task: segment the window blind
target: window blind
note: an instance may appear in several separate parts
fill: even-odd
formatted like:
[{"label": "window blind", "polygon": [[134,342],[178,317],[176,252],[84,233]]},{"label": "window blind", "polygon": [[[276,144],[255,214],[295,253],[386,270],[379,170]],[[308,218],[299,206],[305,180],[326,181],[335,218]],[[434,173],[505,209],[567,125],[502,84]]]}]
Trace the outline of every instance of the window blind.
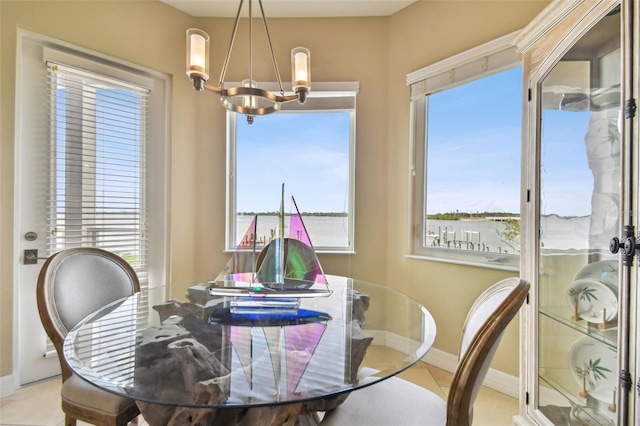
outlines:
[{"label": "window blind", "polygon": [[520,59],[515,47],[511,44],[518,32],[514,32],[441,61],[408,74],[406,80],[411,89],[411,98],[414,99],[456,86],[478,78],[484,75],[490,75],[514,66]]},{"label": "window blind", "polygon": [[356,106],[356,93],[347,94],[342,93],[338,94],[334,94],[331,96],[326,96],[308,97],[303,105],[297,101],[293,101],[282,104],[281,109],[283,111],[347,111],[354,110]]},{"label": "window blind", "polygon": [[49,181],[47,212],[48,227],[47,250],[49,255],[65,248],[86,246],[97,247],[116,253],[126,259],[136,269],[142,288],[148,285],[146,178],[146,148],[148,117],[147,112],[149,90],[136,85],[54,62],[47,61],[50,132]]}]

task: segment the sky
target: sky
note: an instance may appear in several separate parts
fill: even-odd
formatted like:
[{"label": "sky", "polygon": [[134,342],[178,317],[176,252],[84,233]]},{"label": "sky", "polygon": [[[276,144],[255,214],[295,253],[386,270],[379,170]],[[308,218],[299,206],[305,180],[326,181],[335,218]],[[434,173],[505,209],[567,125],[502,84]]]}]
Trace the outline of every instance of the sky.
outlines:
[{"label": "sky", "polygon": [[521,68],[517,67],[489,77],[461,85],[454,88],[430,95],[427,100],[428,123],[427,128],[428,147],[427,166],[427,183],[428,189],[427,214],[455,212],[519,212],[521,132]]},{"label": "sky", "polygon": [[250,212],[278,211],[280,205],[281,187],[285,183],[285,211],[290,212],[289,199],[294,196],[300,212],[348,212],[350,112],[306,113],[291,113],[279,112],[271,115],[255,117],[254,124],[248,125],[243,116],[239,116],[237,122],[237,212]]},{"label": "sky", "polygon": [[[59,209],[72,207],[74,201],[79,201],[72,195],[73,189],[80,191],[83,183],[85,190],[92,184],[96,186],[93,201],[98,211],[118,211],[136,209],[139,205],[141,179],[140,174],[141,129],[139,122],[141,118],[140,106],[141,102],[139,94],[116,88],[95,88],[94,110],[86,109],[83,124],[74,120],[77,105],[88,102],[82,95],[77,84],[69,84],[69,89],[61,87],[56,91],[57,100],[56,133],[58,148],[56,160],[56,184]],[[88,84],[84,89],[86,97],[91,91]],[[87,136],[94,135],[95,139]],[[68,125],[67,120],[73,123]]]},{"label": "sky", "polygon": [[[517,67],[449,90],[430,95],[428,101],[428,137],[427,182],[428,190],[427,213],[470,212],[502,212],[518,214],[520,210],[521,136],[522,105],[521,100],[522,81],[521,68]],[[560,216],[585,216],[591,214],[591,198],[593,190],[593,176],[588,163],[585,141],[592,112],[563,110],[551,107],[542,110],[542,160],[541,183],[542,214],[556,214]]]},{"label": "sky", "polygon": [[[427,213],[470,212],[501,212],[519,214],[520,208],[522,89],[522,75],[521,66],[450,89],[430,95],[428,101]],[[238,117],[237,186],[238,212],[276,211],[279,207],[281,184],[285,184],[286,199],[293,195],[301,212],[347,212],[349,180],[349,113],[279,113],[257,117],[251,126],[242,117]],[[590,112],[545,110],[543,130],[543,213],[573,216],[589,215],[593,179],[588,166],[584,141]]]}]

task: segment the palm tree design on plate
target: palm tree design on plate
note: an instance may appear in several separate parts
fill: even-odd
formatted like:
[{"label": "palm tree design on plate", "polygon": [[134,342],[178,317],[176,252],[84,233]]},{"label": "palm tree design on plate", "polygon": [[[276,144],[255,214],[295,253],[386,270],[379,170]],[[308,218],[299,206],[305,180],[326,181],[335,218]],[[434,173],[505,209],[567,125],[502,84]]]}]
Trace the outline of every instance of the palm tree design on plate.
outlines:
[{"label": "palm tree design on plate", "polygon": [[599,380],[608,378],[605,373],[610,373],[611,370],[601,365],[600,366],[601,358],[594,359],[596,360],[591,359],[583,363],[583,368],[579,367],[575,367],[576,374],[582,379],[582,385],[583,389],[580,393],[580,397],[586,397],[587,393],[587,384],[589,385],[589,389],[593,389]]},{"label": "palm tree design on plate", "polygon": [[[578,288],[574,287],[570,287],[568,290],[568,295],[573,298],[574,302],[574,314],[572,318],[574,320],[580,320],[579,309],[579,301],[585,301],[589,303],[593,301],[597,301],[599,299],[596,295],[596,288],[591,287],[587,286],[583,286]],[[593,318],[597,317],[597,313],[594,311],[591,315]]]},{"label": "palm tree design on plate", "polygon": [[578,300],[585,300],[590,303],[592,300],[598,300],[598,299],[595,293],[596,289],[588,286],[584,286],[577,290],[574,288],[569,288],[568,292],[570,296],[572,296]]}]

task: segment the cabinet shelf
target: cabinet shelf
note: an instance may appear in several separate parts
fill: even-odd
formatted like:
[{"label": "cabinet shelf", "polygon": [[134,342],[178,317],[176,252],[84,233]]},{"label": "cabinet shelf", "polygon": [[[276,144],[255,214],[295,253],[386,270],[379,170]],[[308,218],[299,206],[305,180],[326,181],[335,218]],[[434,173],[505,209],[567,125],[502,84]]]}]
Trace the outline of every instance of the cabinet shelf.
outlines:
[{"label": "cabinet shelf", "polygon": [[[562,396],[564,401],[558,400],[557,395],[553,400],[553,405],[566,410],[567,417],[579,417],[580,419],[572,419],[571,425],[577,424],[600,425],[608,426],[614,424],[615,413],[607,410],[602,403],[594,400],[590,401],[586,398],[580,397],[580,386],[576,383],[568,369],[541,369],[539,376],[540,381],[546,384],[549,388]],[[541,405],[543,412],[545,406]],[[573,410],[573,416],[569,415]],[[612,394],[612,403],[614,397]]]},{"label": "cabinet shelf", "polygon": [[570,317],[570,310],[566,307],[539,307],[539,313],[552,320],[562,324],[584,335],[595,339],[615,350],[617,350],[617,327],[601,330],[598,328],[597,324],[590,323],[584,320],[573,321]]},{"label": "cabinet shelf", "polygon": [[585,399],[578,396],[580,392],[580,387],[573,377],[569,369],[559,369],[540,369],[539,378],[551,388],[560,394],[572,405],[585,405]]}]

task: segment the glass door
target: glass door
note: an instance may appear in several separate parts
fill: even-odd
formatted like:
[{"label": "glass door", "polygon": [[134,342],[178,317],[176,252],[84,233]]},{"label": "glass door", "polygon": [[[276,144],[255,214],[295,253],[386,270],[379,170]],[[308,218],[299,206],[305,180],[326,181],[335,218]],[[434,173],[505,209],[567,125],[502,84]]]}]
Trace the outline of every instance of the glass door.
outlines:
[{"label": "glass door", "polygon": [[621,87],[621,13],[618,5],[579,38],[541,80],[538,86],[540,122],[538,156],[539,160],[538,263],[538,396],[538,409],[555,425],[579,424],[600,425],[615,425],[618,417],[618,394],[619,256],[610,252],[609,241],[619,234],[621,222],[621,146],[622,136]]}]

